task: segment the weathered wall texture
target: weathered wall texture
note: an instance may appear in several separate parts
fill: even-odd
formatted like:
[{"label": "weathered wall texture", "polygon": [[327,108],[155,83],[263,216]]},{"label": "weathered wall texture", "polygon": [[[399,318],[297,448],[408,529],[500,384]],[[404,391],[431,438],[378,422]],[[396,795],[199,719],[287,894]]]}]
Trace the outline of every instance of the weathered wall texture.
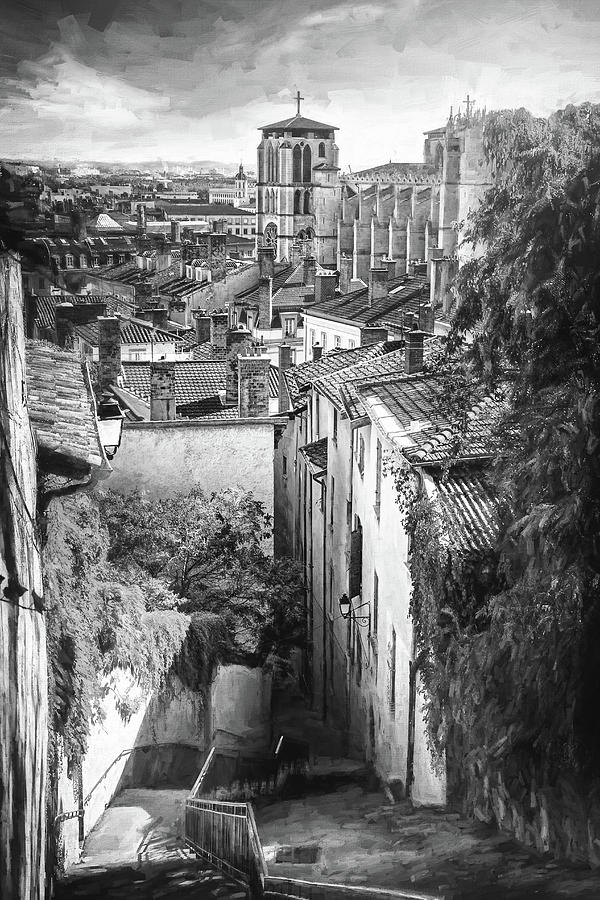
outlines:
[{"label": "weathered wall texture", "polygon": [[270,740],[271,694],[271,677],[260,668],[252,669],[239,665],[218,666],[218,668],[210,689],[210,742],[225,747],[237,746],[241,744],[245,746],[266,747]]},{"label": "weathered wall texture", "polygon": [[169,496],[198,487],[208,494],[230,488],[239,488],[253,493],[255,498],[263,502],[267,511],[273,514],[274,492],[273,462],[274,448],[273,424],[264,419],[243,421],[227,420],[223,423],[212,421],[183,421],[127,424],[124,429],[121,446],[112,463],[114,470],[109,483],[112,490],[126,494],[137,489],[155,497]]},{"label": "weathered wall texture", "polygon": [[44,895],[45,867],[45,795],[47,736],[47,713],[46,642],[44,616],[35,610],[34,592],[39,599],[42,594],[41,566],[36,525],[36,455],[26,406],[24,361],[25,357],[20,264],[10,254],[1,254],[0,261],[0,506],[2,512],[0,536],[0,787],[0,897],[4,900],[36,900]]}]

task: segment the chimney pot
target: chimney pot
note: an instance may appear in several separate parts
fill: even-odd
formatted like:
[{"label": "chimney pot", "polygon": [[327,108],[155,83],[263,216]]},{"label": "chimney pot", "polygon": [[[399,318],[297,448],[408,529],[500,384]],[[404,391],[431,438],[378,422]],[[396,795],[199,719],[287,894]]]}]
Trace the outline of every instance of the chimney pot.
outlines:
[{"label": "chimney pot", "polygon": [[199,344],[205,343],[211,340],[211,316],[201,314],[196,316],[195,320],[196,332],[196,339]]},{"label": "chimney pot", "polygon": [[380,326],[375,326],[365,326],[360,329],[361,346],[388,341],[388,332],[387,328]]},{"label": "chimney pot", "polygon": [[270,359],[268,355],[263,355],[258,347],[252,349],[250,355],[238,355],[238,413],[241,418],[250,418],[265,417],[269,415],[269,381]]},{"label": "chimney pot", "polygon": [[271,247],[258,247],[258,257],[259,277],[274,277],[274,249]]},{"label": "chimney pot", "polygon": [[269,329],[271,324],[272,316],[272,278],[268,276],[264,277],[259,277],[258,292],[259,320],[260,327],[264,329]]},{"label": "chimney pot", "polygon": [[312,349],[312,355],[313,361],[317,361],[321,359],[323,351],[323,347],[318,343],[314,343]]}]

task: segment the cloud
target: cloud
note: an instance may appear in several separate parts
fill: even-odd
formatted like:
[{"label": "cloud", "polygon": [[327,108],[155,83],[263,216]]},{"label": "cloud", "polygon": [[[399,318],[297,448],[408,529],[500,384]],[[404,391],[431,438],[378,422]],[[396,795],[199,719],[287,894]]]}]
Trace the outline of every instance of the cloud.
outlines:
[{"label": "cloud", "polygon": [[376,0],[372,3],[338,0],[120,0],[101,29],[90,19],[92,0],[30,0],[20,18],[9,3],[4,25],[7,51],[0,61],[0,92],[6,101],[0,116],[0,137],[6,154],[36,156],[52,153],[133,160],[147,154],[183,159],[208,157],[253,162],[260,124],[283,117],[292,110],[291,96],[298,87],[306,99],[303,107],[311,116],[338,124],[341,161],[359,168],[392,156],[419,159],[423,129],[442,124],[451,103],[456,108],[468,92],[489,107],[524,105],[543,115],[565,102],[600,99],[600,73],[597,63],[600,17],[591,0],[573,5],[565,0],[398,0]]}]

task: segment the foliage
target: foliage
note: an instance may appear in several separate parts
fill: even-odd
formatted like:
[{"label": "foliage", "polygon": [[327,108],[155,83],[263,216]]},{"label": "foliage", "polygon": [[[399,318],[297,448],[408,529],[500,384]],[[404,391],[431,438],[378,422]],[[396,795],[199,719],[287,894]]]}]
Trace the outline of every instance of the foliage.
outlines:
[{"label": "foliage", "polygon": [[[507,766],[522,758],[534,759],[539,771],[549,778],[565,765],[580,773],[598,769],[600,727],[593,713],[600,676],[600,453],[600,107],[588,104],[564,109],[547,120],[534,118],[523,109],[488,115],[484,129],[485,148],[496,182],[467,224],[467,239],[477,252],[459,271],[455,287],[459,304],[448,344],[447,367],[457,366],[476,392],[505,387],[508,405],[501,424],[505,441],[492,469],[498,494],[505,503],[492,576],[482,578],[475,561],[471,566],[472,614],[448,629],[423,600],[422,587],[430,577],[440,590],[436,615],[456,596],[456,580],[447,567],[444,586],[439,587],[438,548],[427,531],[426,559],[417,560],[419,522],[413,515],[413,606],[419,642],[429,653],[430,733],[439,746],[460,760],[503,761]],[[461,345],[465,329],[476,335],[471,347]],[[420,497],[413,508],[428,521]]]},{"label": "foliage", "polygon": [[112,493],[101,495],[101,506],[111,537],[110,559],[139,581],[152,577],[161,580],[178,598],[178,608],[185,612],[219,617],[229,637],[229,653],[242,653],[246,659],[260,665],[280,665],[304,639],[303,592],[300,568],[290,560],[273,560],[266,550],[265,540],[270,537],[270,520],[262,504],[247,493],[229,490],[207,497],[196,491],[160,499],[150,499],[135,493],[125,497]]},{"label": "foliage", "polygon": [[[48,538],[44,551],[45,597],[48,611],[47,628],[52,734],[60,737],[67,756],[74,759],[84,752],[90,723],[100,715],[100,701],[110,687],[110,673],[117,667],[132,671],[145,694],[162,686],[184,642],[189,626],[189,619],[175,608],[176,598],[154,583],[136,584],[120,578],[107,563],[109,535],[102,523],[97,507],[87,495],[79,494],[52,501],[48,510]],[[133,710],[131,698],[117,696],[117,703],[126,718]]]}]

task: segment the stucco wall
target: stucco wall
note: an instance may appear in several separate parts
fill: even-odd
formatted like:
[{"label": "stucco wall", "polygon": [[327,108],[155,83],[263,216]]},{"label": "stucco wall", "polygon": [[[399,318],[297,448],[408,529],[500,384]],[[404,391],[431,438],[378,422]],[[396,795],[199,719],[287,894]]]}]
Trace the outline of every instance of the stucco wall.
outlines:
[{"label": "stucco wall", "polygon": [[274,503],[273,457],[274,453],[274,419],[253,419],[249,420],[228,420],[224,422],[192,421],[129,423],[125,425],[121,445],[112,463],[114,471],[110,479],[110,489],[126,494],[136,489],[156,497],[166,497],[198,487],[208,494],[230,488],[239,488],[253,493],[254,497],[264,503],[266,509],[272,516]]},{"label": "stucco wall", "polygon": [[271,690],[271,676],[258,667],[253,669],[240,665],[218,666],[218,668],[210,689],[210,743],[225,747],[237,746],[266,748],[270,742]]}]

